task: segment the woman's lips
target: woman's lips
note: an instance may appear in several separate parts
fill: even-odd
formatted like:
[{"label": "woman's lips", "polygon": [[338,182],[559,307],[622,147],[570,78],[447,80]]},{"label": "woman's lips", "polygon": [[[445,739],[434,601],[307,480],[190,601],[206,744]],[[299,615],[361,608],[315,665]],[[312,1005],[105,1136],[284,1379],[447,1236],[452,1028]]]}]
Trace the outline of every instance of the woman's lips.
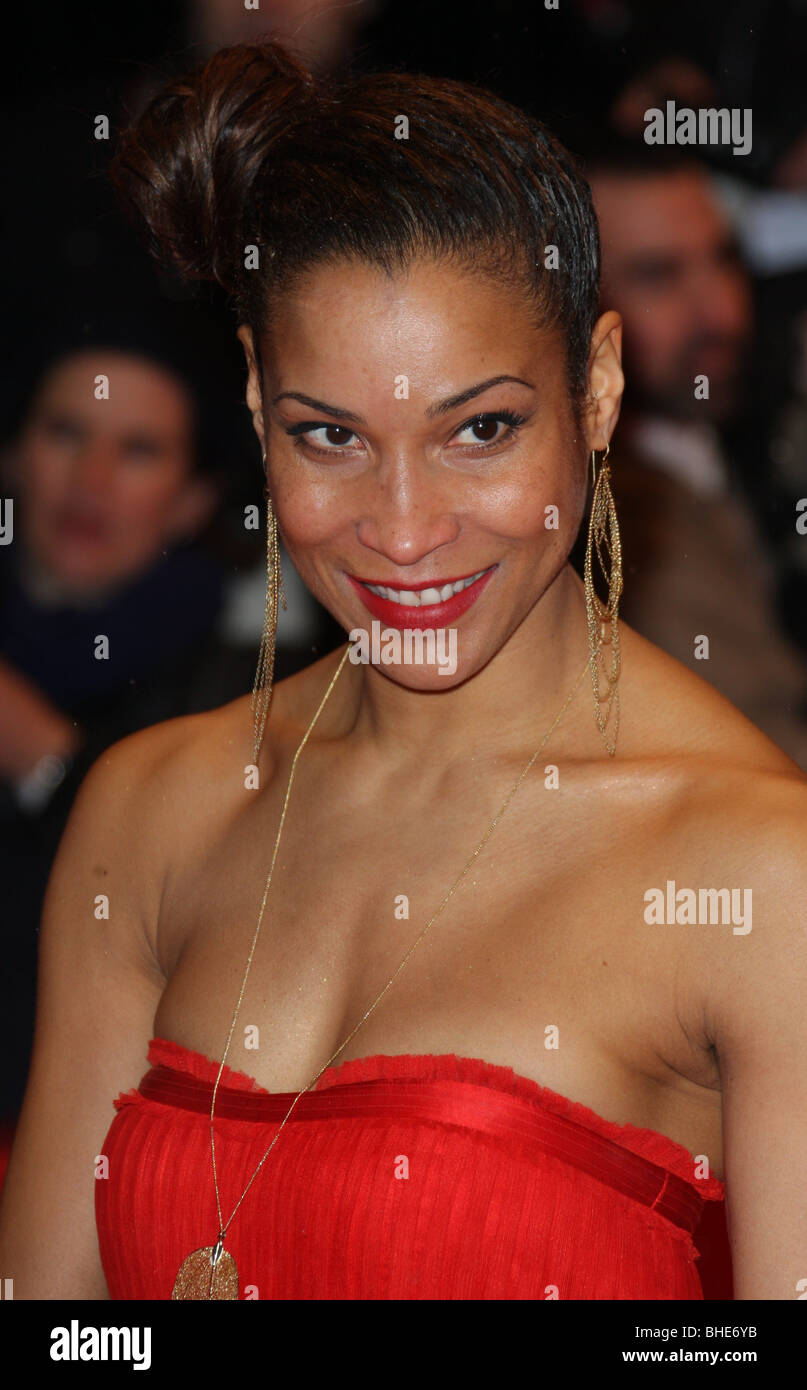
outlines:
[{"label": "woman's lips", "polygon": [[[370,613],[388,626],[403,629],[429,629],[449,626],[471,607],[492,577],[497,565],[492,565],[476,581],[458,593],[439,603],[419,606],[398,603],[376,594],[367,588],[365,583],[348,574],[348,579]],[[458,582],[449,579],[413,587],[419,589],[430,587],[441,588],[447,583]],[[386,586],[401,589],[411,586]]]}]

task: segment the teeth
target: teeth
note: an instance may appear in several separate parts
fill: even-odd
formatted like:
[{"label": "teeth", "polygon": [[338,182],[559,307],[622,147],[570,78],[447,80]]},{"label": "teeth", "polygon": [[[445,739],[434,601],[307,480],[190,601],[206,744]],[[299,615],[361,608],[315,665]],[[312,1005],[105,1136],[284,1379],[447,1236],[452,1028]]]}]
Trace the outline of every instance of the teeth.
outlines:
[{"label": "teeth", "polygon": [[485,574],[487,570],[482,570],[471,576],[454,584],[446,584],[440,589],[432,587],[420,591],[406,590],[398,591],[387,586],[371,585],[366,586],[370,591],[390,601],[407,606],[428,606],[447,601],[453,595],[461,592]]}]

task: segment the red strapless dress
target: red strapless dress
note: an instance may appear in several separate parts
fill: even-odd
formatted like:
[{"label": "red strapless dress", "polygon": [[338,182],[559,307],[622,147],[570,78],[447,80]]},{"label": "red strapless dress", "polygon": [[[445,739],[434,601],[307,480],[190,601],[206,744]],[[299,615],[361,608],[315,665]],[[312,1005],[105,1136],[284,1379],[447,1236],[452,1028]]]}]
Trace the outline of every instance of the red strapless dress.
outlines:
[{"label": "red strapless dress", "polygon": [[[608,1122],[590,1110],[502,1066],[451,1055],[377,1056],[335,1064],[302,1096],[233,1221],[225,1242],[238,1264],[241,1297],[290,1300],[462,1299],[703,1299],[693,1237],[705,1202],[724,1200],[722,1180],[694,1178],[694,1159],[683,1146],[651,1130]],[[119,1095],[103,1151],[109,1159],[109,1177],[95,1181],[96,1213],[101,1258],[111,1299],[170,1299],[179,1264],[194,1249],[216,1243],[217,1219],[209,1140],[209,1105],[219,1064],[174,1043],[156,1038],[149,1043],[149,1069],[137,1089]],[[224,1218],[230,1214],[294,1097],[267,1092],[245,1074],[225,1066],[216,1101],[216,1156]]]}]

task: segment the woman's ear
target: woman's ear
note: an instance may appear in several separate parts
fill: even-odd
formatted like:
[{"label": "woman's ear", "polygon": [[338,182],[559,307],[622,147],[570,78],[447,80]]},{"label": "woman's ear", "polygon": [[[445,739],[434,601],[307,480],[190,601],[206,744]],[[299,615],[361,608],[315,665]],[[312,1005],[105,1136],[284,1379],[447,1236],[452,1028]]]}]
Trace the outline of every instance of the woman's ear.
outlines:
[{"label": "woman's ear", "polygon": [[601,315],[596,324],[592,336],[589,373],[589,389],[592,405],[588,423],[588,451],[603,450],[609,442],[617,423],[625,383],[621,365],[622,345],[622,321],[619,314],[612,310]]},{"label": "woman's ear", "polygon": [[260,443],[262,452],[266,452],[264,421],[262,406],[262,397],[260,376],[255,355],[252,331],[248,325],[241,325],[236,332],[244,350],[248,373],[246,393],[246,404],[252,415],[253,424]]}]

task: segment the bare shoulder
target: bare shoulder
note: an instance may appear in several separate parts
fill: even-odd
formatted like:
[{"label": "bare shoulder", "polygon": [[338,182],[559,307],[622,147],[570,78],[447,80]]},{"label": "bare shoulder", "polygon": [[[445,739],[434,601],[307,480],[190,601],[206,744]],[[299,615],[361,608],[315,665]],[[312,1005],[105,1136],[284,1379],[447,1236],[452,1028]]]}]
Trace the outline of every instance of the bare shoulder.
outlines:
[{"label": "bare shoulder", "polygon": [[630,628],[622,626],[623,672],[619,683],[623,694],[619,749],[621,755],[683,761],[693,769],[700,763],[705,773],[753,779],[769,777],[807,786],[807,778],[796,763],[716,688]]},{"label": "bare shoulder", "polygon": [[[79,792],[94,816],[101,817],[112,802],[126,796],[129,837],[153,852],[152,862],[166,868],[166,859],[182,858],[186,848],[193,849],[210,828],[225,826],[229,808],[234,814],[243,804],[244,779],[253,763],[255,726],[250,692],[212,710],[168,719],[120,739],[100,755],[89,771]],[[260,785],[268,785],[290,737],[310,719],[336,665],[334,652],[275,685],[260,754]]]},{"label": "bare shoulder", "polygon": [[[72,836],[98,847],[98,873],[118,875],[125,871],[136,913],[150,935],[149,925],[155,922],[166,871],[174,858],[182,856],[184,844],[193,840],[196,828],[213,808],[222,788],[223,772],[237,745],[239,700],[208,712],[177,717],[146,727],[113,743],[96,758],[82,781],[65,833],[66,849]],[[248,744],[248,708],[245,715],[244,746]]]},{"label": "bare shoulder", "polygon": [[653,782],[665,816],[645,827],[647,845],[658,873],[653,916],[663,946],[666,978],[673,980],[677,1019],[687,1034],[707,1049],[718,1076],[735,1299],[791,1299],[802,1295],[805,1239],[803,1169],[807,1151],[807,864],[807,780],[799,767],[716,692],[653,647],[648,656],[629,634],[626,646],[637,659],[629,682],[636,699],[629,702],[628,742],[640,768],[645,755],[644,796],[650,802]]},{"label": "bare shoulder", "polygon": [[[700,893],[697,920],[688,928],[683,897],[680,902],[689,958],[696,964],[716,1036],[736,1033],[742,1020],[759,1019],[760,1003],[783,985],[782,973],[800,971],[807,987],[807,775],[723,696],[676,661],[628,629],[627,652],[636,659],[623,708],[627,707],[626,766],[643,766],[664,790],[653,829],[657,860],[667,866],[666,882],[673,882],[675,893]],[[705,922],[700,920],[700,903],[704,903]],[[723,922],[724,911],[737,917]],[[713,893],[724,890],[719,903]]]}]

